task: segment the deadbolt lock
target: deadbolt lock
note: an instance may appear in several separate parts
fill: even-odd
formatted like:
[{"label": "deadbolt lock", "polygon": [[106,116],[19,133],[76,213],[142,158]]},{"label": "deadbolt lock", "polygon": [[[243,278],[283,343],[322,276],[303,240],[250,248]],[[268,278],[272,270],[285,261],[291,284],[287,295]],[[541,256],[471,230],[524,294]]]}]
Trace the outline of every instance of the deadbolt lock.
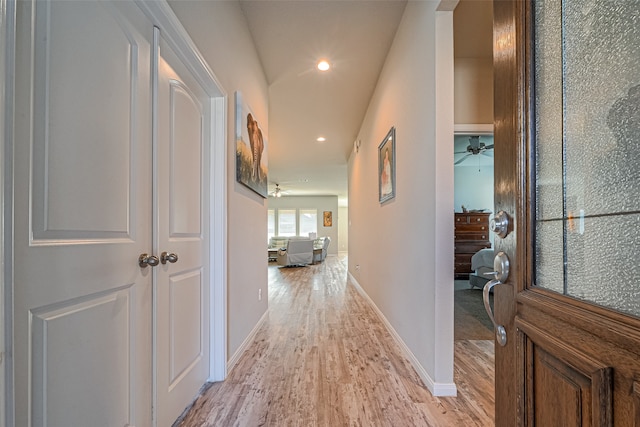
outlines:
[{"label": "deadbolt lock", "polygon": [[501,210],[501,211],[497,212],[494,216],[490,221],[490,229],[500,237],[502,238],[506,237],[509,231],[509,217],[507,213]]}]

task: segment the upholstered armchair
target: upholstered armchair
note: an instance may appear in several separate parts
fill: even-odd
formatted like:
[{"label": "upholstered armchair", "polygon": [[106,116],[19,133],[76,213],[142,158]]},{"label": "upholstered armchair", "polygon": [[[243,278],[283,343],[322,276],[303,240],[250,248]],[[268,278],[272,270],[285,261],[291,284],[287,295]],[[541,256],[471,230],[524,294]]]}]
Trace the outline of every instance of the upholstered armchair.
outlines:
[{"label": "upholstered armchair", "polygon": [[321,244],[314,246],[314,255],[313,262],[316,263],[324,261],[326,257],[329,244],[331,240],[330,237],[325,237],[317,240],[322,240]]},{"label": "upholstered armchair", "polygon": [[286,249],[282,249],[278,251],[277,262],[278,264],[283,266],[306,265],[313,263],[313,240],[289,240]]}]

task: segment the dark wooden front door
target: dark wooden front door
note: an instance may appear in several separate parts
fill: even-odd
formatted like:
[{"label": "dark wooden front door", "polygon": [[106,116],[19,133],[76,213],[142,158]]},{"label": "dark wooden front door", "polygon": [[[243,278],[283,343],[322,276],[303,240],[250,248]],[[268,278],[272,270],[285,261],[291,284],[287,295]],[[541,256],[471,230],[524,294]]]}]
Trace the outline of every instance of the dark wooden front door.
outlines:
[{"label": "dark wooden front door", "polygon": [[496,249],[508,255],[511,269],[506,282],[495,287],[495,320],[506,327],[507,345],[496,345],[496,426],[640,426],[640,1],[634,0],[537,0],[533,1],[494,1],[495,167],[495,211],[504,210],[510,217],[509,233],[503,238],[496,237]]}]

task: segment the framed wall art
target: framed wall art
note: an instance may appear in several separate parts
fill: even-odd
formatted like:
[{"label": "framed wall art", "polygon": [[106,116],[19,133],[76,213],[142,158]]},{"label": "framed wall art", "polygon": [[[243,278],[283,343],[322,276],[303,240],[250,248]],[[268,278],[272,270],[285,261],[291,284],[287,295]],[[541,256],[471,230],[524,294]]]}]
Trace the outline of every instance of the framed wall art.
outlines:
[{"label": "framed wall art", "polygon": [[267,141],[263,134],[259,123],[255,115],[248,106],[244,103],[240,92],[235,92],[236,112],[236,178],[238,182],[246,186],[264,198],[268,196],[267,182],[268,178],[268,168]]},{"label": "framed wall art", "polygon": [[324,211],[323,214],[323,226],[326,227],[332,227],[332,211]]},{"label": "framed wall art", "polygon": [[395,197],[396,188],[395,171],[395,127],[392,127],[381,143],[378,148],[378,168],[379,190],[379,202],[383,203]]}]

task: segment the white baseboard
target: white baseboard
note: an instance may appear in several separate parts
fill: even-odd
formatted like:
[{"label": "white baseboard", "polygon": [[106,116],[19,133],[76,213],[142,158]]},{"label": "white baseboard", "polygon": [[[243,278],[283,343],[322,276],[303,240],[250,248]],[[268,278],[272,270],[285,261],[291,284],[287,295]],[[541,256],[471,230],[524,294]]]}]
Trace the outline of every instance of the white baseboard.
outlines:
[{"label": "white baseboard", "polygon": [[232,357],[228,360],[227,365],[227,373],[231,372],[232,368],[237,364],[240,358],[243,354],[253,342],[256,335],[258,331],[263,324],[266,320],[268,316],[269,310],[267,309],[255,326],[236,351]]},{"label": "white baseboard", "polygon": [[350,282],[363,297],[372,307],[379,317],[406,357],[409,361],[420,377],[429,391],[435,396],[457,396],[457,389],[455,383],[438,383],[433,380],[421,364],[413,353],[395,330],[391,324],[374,302],[360,285],[353,275],[349,271],[348,276]]}]

